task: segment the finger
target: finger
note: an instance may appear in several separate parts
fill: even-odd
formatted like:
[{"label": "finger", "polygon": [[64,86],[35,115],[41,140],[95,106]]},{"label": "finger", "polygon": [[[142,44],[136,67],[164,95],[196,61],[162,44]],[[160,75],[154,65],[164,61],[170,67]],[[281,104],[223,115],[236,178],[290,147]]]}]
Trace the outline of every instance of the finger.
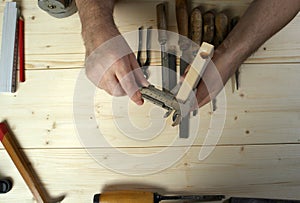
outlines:
[{"label": "finger", "polygon": [[144,76],[143,72],[142,72],[141,68],[138,63],[136,59],[134,54],[130,54],[129,57],[129,61],[130,59],[131,66],[134,71],[134,75],[136,79],[137,84],[140,86],[145,87],[149,86],[149,83]]},{"label": "finger", "polygon": [[143,101],[141,93],[139,92],[139,88],[136,82],[135,78],[128,56],[126,56],[116,62],[115,66],[118,68],[116,72],[116,76],[119,81],[119,82],[126,93],[131,99],[131,100],[135,102],[136,104],[141,105],[143,104]]},{"label": "finger", "polygon": [[103,77],[98,86],[99,88],[104,90],[111,95],[116,96],[122,96],[126,95],[125,91],[123,89],[119,83],[119,82],[115,75],[112,71],[108,71]]}]

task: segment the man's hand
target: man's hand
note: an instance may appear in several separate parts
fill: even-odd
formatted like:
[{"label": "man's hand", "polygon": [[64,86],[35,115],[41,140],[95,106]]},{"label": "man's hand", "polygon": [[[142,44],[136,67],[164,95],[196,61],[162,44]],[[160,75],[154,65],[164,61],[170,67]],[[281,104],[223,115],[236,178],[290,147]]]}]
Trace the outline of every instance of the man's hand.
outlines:
[{"label": "man's hand", "polygon": [[113,14],[114,0],[76,0],[82,25],[82,34],[86,49],[86,73],[88,78],[98,87],[104,90],[110,94],[116,96],[128,95],[135,103],[139,105],[143,104],[143,100],[138,86],[147,86],[148,84],[147,80],[145,79],[132,51],[121,35],[116,26],[113,19]]},{"label": "man's hand", "polygon": [[300,0],[254,0],[236,26],[215,52],[212,61],[215,64],[209,64],[204,73],[203,77],[198,86],[196,97],[198,101],[198,106],[200,107],[206,104],[218,94],[229,79],[235,72],[238,67],[255,51],[267,40],[282,28],[296,16],[300,9]]}]

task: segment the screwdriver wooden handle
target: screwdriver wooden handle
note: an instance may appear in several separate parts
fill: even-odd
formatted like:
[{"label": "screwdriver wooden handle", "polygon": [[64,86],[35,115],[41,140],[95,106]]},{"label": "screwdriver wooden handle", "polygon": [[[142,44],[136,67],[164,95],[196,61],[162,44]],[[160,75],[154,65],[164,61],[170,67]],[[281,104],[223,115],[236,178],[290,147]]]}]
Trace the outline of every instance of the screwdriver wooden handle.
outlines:
[{"label": "screwdriver wooden handle", "polygon": [[202,37],[202,15],[200,10],[197,6],[196,8],[194,8],[191,14],[190,20],[191,36],[192,41],[196,43],[196,44],[200,46],[201,45]]},{"label": "screwdriver wooden handle", "polygon": [[0,140],[9,155],[20,173],[27,185],[31,191],[34,197],[38,203],[47,203],[49,202],[46,194],[41,187],[40,184],[34,174],[32,169],[30,167],[29,161],[27,160],[25,156],[19,149],[19,147],[14,137],[10,134],[7,126],[5,122],[1,123],[0,124]]},{"label": "screwdriver wooden handle", "polygon": [[214,39],[214,29],[215,31],[214,22],[214,15],[211,11],[207,12],[203,15],[203,42],[206,42],[212,44]]},{"label": "screwdriver wooden handle", "polygon": [[157,16],[157,29],[159,30],[158,33],[158,40],[161,45],[166,43],[167,41],[167,28],[168,28],[166,12],[166,3],[161,3],[156,6]]},{"label": "screwdriver wooden handle", "polygon": [[[188,21],[189,21],[188,16],[187,0],[176,0],[176,16],[178,31],[179,34],[185,37],[188,37],[189,30]],[[179,40],[179,45],[181,50],[185,50],[187,49],[189,44],[187,39],[182,37],[180,37]]]}]

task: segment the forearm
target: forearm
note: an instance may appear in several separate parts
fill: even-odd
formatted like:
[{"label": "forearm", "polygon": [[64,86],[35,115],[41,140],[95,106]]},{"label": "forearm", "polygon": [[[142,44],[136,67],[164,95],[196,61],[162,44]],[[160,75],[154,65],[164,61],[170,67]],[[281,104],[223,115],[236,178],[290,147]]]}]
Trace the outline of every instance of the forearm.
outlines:
[{"label": "forearm", "polygon": [[233,60],[236,64],[232,65],[239,65],[245,60],[255,51],[267,40],[282,28],[295,17],[299,11],[300,7],[300,0],[254,0],[245,13],[237,25],[233,30],[228,36],[220,48],[221,50],[225,51],[228,58]]},{"label": "forearm", "polygon": [[[76,0],[76,2],[82,26],[82,35],[88,54],[93,50],[88,50],[95,48],[103,42],[109,39],[118,33],[117,29],[114,23],[113,15],[113,11],[115,2],[115,0]],[[103,34],[103,30],[105,30],[105,34]]]}]

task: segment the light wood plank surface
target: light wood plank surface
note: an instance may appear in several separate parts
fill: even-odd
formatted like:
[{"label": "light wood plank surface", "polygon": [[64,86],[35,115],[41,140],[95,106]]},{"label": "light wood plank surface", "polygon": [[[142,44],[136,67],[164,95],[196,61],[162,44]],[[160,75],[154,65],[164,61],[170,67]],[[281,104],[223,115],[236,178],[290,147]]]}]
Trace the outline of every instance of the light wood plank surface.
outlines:
[{"label": "light wood plank surface", "polygon": [[[93,194],[106,190],[121,189],[132,189],[147,190],[165,193],[177,193],[224,194],[228,196],[237,196],[299,199],[300,181],[299,171],[300,167],[300,94],[299,90],[300,62],[300,14],[285,28],[269,40],[242,65],[240,75],[241,87],[239,91],[232,92],[232,85],[229,81],[226,86],[227,111],[224,129],[215,149],[205,160],[199,162],[198,155],[200,150],[210,148],[204,143],[212,118],[221,118],[221,115],[212,112],[209,104],[200,110],[199,132],[190,149],[185,151],[190,142],[179,142],[168,148],[175,154],[182,153],[183,157],[165,170],[147,176],[130,176],[114,172],[97,163],[84,148],[78,135],[74,119],[74,91],[77,83],[86,81],[86,78],[77,80],[84,63],[84,48],[80,33],[80,22],[77,14],[65,19],[54,19],[38,8],[37,1],[27,0],[19,0],[26,25],[26,82],[19,85],[17,93],[9,95],[0,95],[0,120],[7,120],[43,184],[53,197],[66,195],[64,202],[92,202]],[[113,113],[113,109],[123,109],[124,104],[100,90],[96,90],[94,100],[94,115],[79,114],[79,118],[95,121],[91,130],[101,130],[105,138],[111,146],[100,148],[89,148],[104,161],[115,161],[121,169],[128,169],[131,165],[116,153],[107,154],[115,147],[124,152],[141,156],[161,151],[169,146],[178,136],[178,129],[170,127],[170,120],[164,125],[162,131],[155,138],[144,141],[129,138],[116,123],[129,119]],[[141,25],[156,27],[155,7],[159,0],[123,0],[118,3],[114,14],[117,24],[122,33],[134,31]],[[34,202],[29,190],[0,143],[0,177],[11,176],[15,182],[12,192],[0,196],[0,202]],[[251,1],[229,0],[193,0],[191,8],[201,5],[204,10],[214,9],[218,11],[224,10],[231,16],[242,15]],[[154,115],[148,113],[154,106],[148,103],[138,109],[134,104],[129,103],[130,120],[138,127],[145,128],[153,122],[162,122],[162,111]],[[169,0],[170,31],[176,31],[175,1]],[[159,65],[159,52],[153,55],[152,65]],[[84,99],[79,99],[79,113],[86,108]],[[168,161],[170,157],[162,157],[161,162],[153,162],[153,167]],[[4,9],[4,1],[0,1],[0,17]],[[130,136],[139,137],[139,131],[132,131]],[[141,168],[138,164],[132,171],[138,173]],[[153,68],[152,72],[155,78],[157,70]],[[176,40],[170,43],[177,44]]]},{"label": "light wood plank surface", "polygon": [[[220,194],[242,196],[267,197],[280,198],[300,198],[299,193],[299,183],[300,179],[298,171],[300,170],[299,159],[300,157],[298,145],[276,145],[266,146],[247,146],[217,147],[213,155],[203,162],[199,162],[196,155],[199,151],[199,147],[194,147],[188,152],[184,158],[170,168],[159,173],[143,177],[127,176],[115,173],[102,167],[97,163],[82,149],[65,150],[59,149],[45,150],[41,149],[31,150],[25,150],[26,154],[31,157],[31,161],[42,180],[49,193],[54,197],[66,194],[65,202],[91,202],[94,193],[99,193],[104,187],[107,190],[134,189],[156,191],[164,193],[174,193],[179,192],[191,194],[191,193],[208,194]],[[1,156],[6,164],[4,169],[1,168],[1,173],[8,174],[13,172],[16,186],[10,194],[0,196],[0,200],[4,201],[6,200],[28,202],[32,202],[31,194],[24,184],[11,162],[5,154],[6,152],[0,151]],[[180,150],[180,148],[174,148],[174,150]],[[126,162],[122,165],[126,168]],[[146,148],[143,153],[148,151]]]},{"label": "light wood plank surface", "polygon": [[[65,19],[57,19],[53,18],[38,8],[35,1],[24,0],[22,4],[24,18],[26,22],[25,37],[26,69],[35,68],[41,69],[54,68],[67,68],[82,67],[84,59],[84,49],[80,33],[80,22],[77,14]],[[300,61],[298,48],[300,45],[299,33],[300,15],[298,15],[290,24],[262,46],[246,63],[260,63],[287,62],[292,63]],[[124,33],[137,30],[139,26],[144,25],[145,27],[150,26],[156,27],[156,21],[155,6],[159,1],[120,1],[116,8],[115,16],[118,27]],[[203,5],[203,11],[214,8],[218,11],[223,10],[227,11],[233,16],[237,15],[241,16],[251,1],[203,1],[195,0],[191,6]],[[169,7],[170,31],[176,31],[176,20],[174,12],[174,1],[169,1]],[[152,62],[157,64],[159,59],[159,55],[154,55]],[[1,2],[0,12],[3,13],[4,3]],[[43,60],[46,54],[48,60]],[[0,18],[0,23],[3,21]]]},{"label": "light wood plank surface", "polygon": [[[298,64],[290,65],[267,65],[247,64],[241,68],[241,89],[237,92],[232,93],[230,81],[226,87],[227,104],[226,121],[219,144],[246,144],[269,143],[299,143],[300,112],[300,94],[298,90],[300,70]],[[31,70],[26,72],[28,78],[26,83],[20,85],[18,92],[12,95],[2,95],[0,102],[1,120],[7,119],[11,123],[14,131],[24,148],[54,148],[80,147],[73,118],[73,104],[74,88],[80,69],[67,69],[65,70]],[[125,105],[112,104],[113,98],[103,91],[98,90],[96,94],[94,104],[96,119],[101,126],[101,132],[116,146],[141,146],[140,142],[128,139],[115,124],[117,119],[112,112],[113,108],[119,108]],[[145,106],[138,108],[131,103],[130,107],[135,111],[130,114],[130,119],[137,125],[144,127],[150,123],[148,114],[153,106],[147,102]],[[178,133],[178,129],[171,127],[169,122],[161,134],[151,141],[141,144],[147,146],[166,146]],[[210,104],[200,110],[200,130],[195,145],[201,145],[207,132],[210,120],[212,119]],[[152,119],[162,121],[163,110]],[[86,114],[84,118],[90,119],[90,115]],[[276,80],[276,92],[274,85]]]}]

